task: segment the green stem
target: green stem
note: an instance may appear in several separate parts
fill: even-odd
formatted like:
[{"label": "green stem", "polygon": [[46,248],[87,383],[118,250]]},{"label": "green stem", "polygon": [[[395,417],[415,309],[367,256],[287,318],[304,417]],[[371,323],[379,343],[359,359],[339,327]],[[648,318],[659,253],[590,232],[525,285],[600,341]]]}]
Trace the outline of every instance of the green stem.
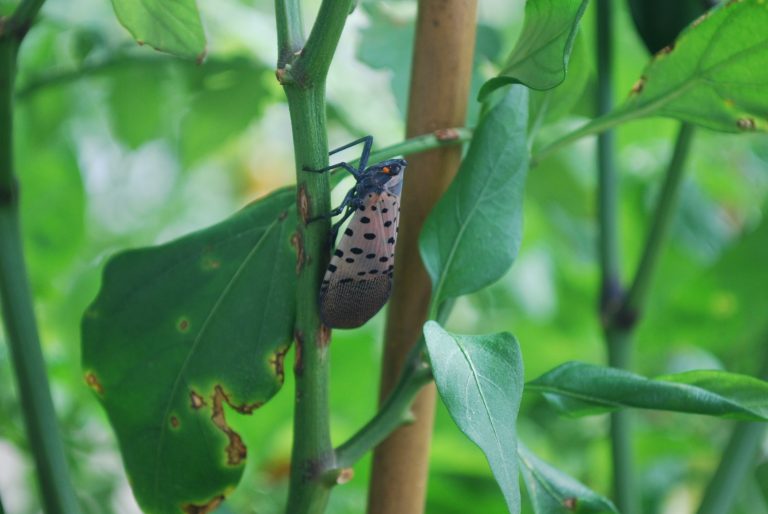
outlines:
[{"label": "green stem", "polygon": [[430,368],[423,358],[425,344],[423,336],[411,351],[405,364],[398,383],[382,406],[379,412],[360,430],[336,450],[337,464],[339,468],[349,467],[391,434],[397,428],[414,420],[410,409],[412,402],[423,386],[430,382],[432,377]]},{"label": "green stem", "polygon": [[730,512],[737,494],[743,486],[747,473],[753,469],[766,428],[765,423],[740,423],[734,429],[723,454],[722,459],[705,492],[696,514],[721,514]]},{"label": "green stem", "polygon": [[[600,314],[604,323],[609,365],[620,368],[629,368],[631,359],[631,335],[615,329],[608,324],[610,315],[621,303],[623,295],[619,266],[618,183],[615,161],[615,134],[610,129],[599,134],[597,142],[598,160],[598,210],[599,250],[601,277]],[[630,412],[620,411],[612,414],[610,428],[613,468],[612,476],[614,499],[621,514],[636,514],[638,505],[635,485]],[[597,0],[597,97],[598,120],[613,109],[612,87],[613,83],[613,0]]]},{"label": "green stem", "polygon": [[11,26],[20,28],[20,32],[9,31],[8,23],[0,35],[0,295],[3,318],[18,388],[19,396],[29,442],[35,461],[45,511],[49,514],[73,514],[79,512],[58,428],[37,328],[22,247],[16,179],[13,169],[13,95],[18,49],[26,28],[42,2],[23,2],[12,18],[15,22]]},{"label": "green stem", "polygon": [[6,34],[12,34],[20,41],[24,37],[45,1],[46,0],[23,0],[12,14],[0,28],[0,37]]},{"label": "green stem", "polygon": [[[298,54],[292,53],[292,80],[282,80],[288,101],[294,144],[299,222],[293,241],[297,251],[297,316],[295,328],[296,350],[294,373],[296,378],[295,395],[294,431],[289,490],[286,512],[292,514],[319,514],[325,511],[333,481],[328,479],[327,472],[336,468],[330,433],[330,420],[328,404],[330,331],[321,323],[316,293],[329,258],[328,238],[329,220],[309,223],[309,220],[330,210],[330,187],[328,174],[308,173],[305,168],[319,169],[328,164],[328,151],[326,127],[325,77],[350,8],[350,0],[324,0],[306,47]],[[290,48],[300,36],[301,15],[299,2],[292,0],[275,0],[280,48]],[[295,73],[303,78],[297,82]]]},{"label": "green stem", "polygon": [[299,0],[286,0],[275,2],[278,48],[278,68],[283,68],[302,47],[305,40],[303,29],[303,24]]},{"label": "green stem", "polygon": [[[394,430],[403,425],[413,421],[413,417],[410,408],[414,399],[423,386],[432,380],[431,368],[424,358],[426,343],[423,335],[410,351],[405,363],[397,384],[381,407],[380,411],[360,430],[336,450],[337,464],[339,468],[349,467],[391,434]],[[451,312],[455,302],[453,298],[443,302],[430,319],[436,319],[440,324],[444,324]]]},{"label": "green stem", "polygon": [[690,149],[694,128],[691,124],[683,123],[678,133],[672,157],[668,166],[659,198],[655,208],[650,230],[644,245],[642,256],[628,293],[618,314],[619,322],[633,322],[644,307],[652,278],[655,272],[667,234],[673,218],[685,169],[685,163]]},{"label": "green stem", "polygon": [[319,169],[327,165],[328,155],[325,126],[324,89],[296,90],[286,86],[292,126],[297,170],[297,198],[300,220],[296,238],[299,257],[299,273],[297,282],[296,361],[294,369],[296,379],[293,447],[291,463],[291,474],[287,514],[321,513],[325,509],[331,489],[323,478],[324,473],[335,466],[330,435],[328,402],[329,362],[328,346],[330,334],[322,325],[318,311],[317,294],[329,255],[328,240],[329,222],[306,223],[311,217],[330,211],[329,194],[329,180],[328,175],[304,172],[303,166]]},{"label": "green stem", "polygon": [[[704,492],[697,514],[720,514],[730,512],[735,502],[736,496],[743,487],[746,476],[754,467],[767,428],[765,423],[738,423],[734,428],[722,455],[721,460],[717,468]],[[768,349],[766,349],[766,337],[764,336],[757,342],[763,350],[762,365],[757,375],[764,380],[768,378]]]},{"label": "green stem", "polygon": [[[422,135],[407,139],[403,141],[372,152],[369,158],[369,164],[404,155],[412,155],[442,147],[462,144],[471,140],[473,134],[473,130],[468,128],[449,128]],[[332,173],[333,178],[331,180],[332,186],[337,185],[347,174],[338,170]],[[359,158],[348,162],[353,166],[359,165]]]}]

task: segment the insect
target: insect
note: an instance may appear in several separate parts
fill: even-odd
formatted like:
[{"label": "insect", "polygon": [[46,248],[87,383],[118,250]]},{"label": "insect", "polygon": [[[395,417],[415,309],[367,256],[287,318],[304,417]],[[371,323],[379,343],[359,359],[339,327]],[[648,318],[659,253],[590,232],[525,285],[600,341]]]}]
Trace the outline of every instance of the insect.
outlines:
[{"label": "insect", "polygon": [[328,218],[345,212],[341,219],[332,226],[331,238],[334,242],[341,226],[348,218],[352,217],[339,242],[336,246],[321,285],[319,296],[320,314],[325,325],[334,328],[355,328],[362,325],[380,310],[389,298],[392,286],[403,174],[407,164],[404,159],[391,159],[367,166],[373,141],[372,136],[366,136],[334,150],[329,155],[362,143],[363,149],[358,168],[342,162],[317,170],[305,169],[305,171],[323,172],[342,167],[356,178],[356,185],[348,192],[339,206],[328,213],[315,219]]}]

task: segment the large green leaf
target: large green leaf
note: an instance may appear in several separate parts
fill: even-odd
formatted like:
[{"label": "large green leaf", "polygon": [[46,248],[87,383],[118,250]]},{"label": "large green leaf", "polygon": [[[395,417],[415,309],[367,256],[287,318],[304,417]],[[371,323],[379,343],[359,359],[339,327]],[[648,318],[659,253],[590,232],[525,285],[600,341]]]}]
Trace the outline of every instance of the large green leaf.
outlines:
[{"label": "large green leaf", "polygon": [[574,416],[607,412],[623,407],[630,407],[700,414],[746,420],[768,420],[768,383],[749,376],[713,370],[684,372],[650,379],[623,370],[577,362],[569,362],[550,371],[526,385],[529,390],[542,392],[552,402],[567,414]]},{"label": "large green leaf", "polygon": [[523,478],[536,514],[567,514],[571,513],[588,514],[598,514],[619,513],[611,501],[594,492],[578,481],[541,460],[526,447],[518,441],[518,453]]},{"label": "large green leaf", "polygon": [[685,30],[672,46],[656,55],[645,69],[626,102],[615,111],[586,125],[613,123],[646,116],[663,116],[675,118],[720,131],[738,132],[768,129],[768,62],[768,4],[763,0],[731,1],[710,11]]},{"label": "large green leaf", "polygon": [[512,335],[505,333],[482,336],[464,336],[449,333],[433,320],[424,325],[424,333],[438,391],[451,416],[461,430],[484,452],[496,479],[502,490],[510,513],[518,513],[520,509],[520,497],[518,476],[516,423],[523,386],[523,366],[518,343]]},{"label": "large green leaf", "polygon": [[521,35],[500,74],[482,86],[479,96],[480,101],[492,91],[507,84],[514,83],[521,83],[533,89],[542,90],[554,88],[565,79],[572,47],[579,27],[579,23],[589,0],[527,0],[525,7],[525,16]]},{"label": "large green leaf", "polygon": [[204,32],[195,0],[112,0],[113,7],[120,22],[131,34],[139,44],[147,44],[160,51],[200,61],[204,58],[206,42]]},{"label": "large green leaf", "polygon": [[433,285],[433,302],[437,305],[440,301],[475,291],[497,280],[508,270],[517,255],[522,235],[523,192],[529,159],[526,138],[528,90],[521,86],[512,86],[502,101],[491,110],[478,126],[467,153],[453,182],[427,219],[420,238],[420,251]]},{"label": "large green leaf", "polygon": [[86,380],[104,406],[116,432],[127,471],[137,499],[147,513],[198,512],[192,507],[219,502],[237,483],[245,466],[246,449],[240,436],[227,424],[227,416],[236,411],[248,415],[278,392],[284,377],[283,358],[290,344],[294,318],[295,257],[289,238],[295,224],[292,189],[285,189],[253,203],[228,220],[162,246],[129,251],[112,258],[105,268],[102,289],[83,317],[83,366]]}]

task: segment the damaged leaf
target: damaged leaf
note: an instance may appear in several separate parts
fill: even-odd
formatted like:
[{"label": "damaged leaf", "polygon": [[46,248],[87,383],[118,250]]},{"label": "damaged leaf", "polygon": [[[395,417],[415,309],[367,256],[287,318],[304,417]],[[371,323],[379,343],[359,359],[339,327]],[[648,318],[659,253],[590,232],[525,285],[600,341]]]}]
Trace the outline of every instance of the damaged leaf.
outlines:
[{"label": "damaged leaf", "polygon": [[284,378],[283,359],[291,340],[294,318],[295,253],[289,240],[296,223],[293,189],[285,189],[253,203],[224,222],[160,246],[129,251],[113,257],[105,267],[101,291],[84,316],[82,325],[84,378],[104,406],[117,435],[126,468],[136,497],[145,512],[156,514],[212,511],[236,485],[243,472],[247,449],[242,437],[228,425],[228,416],[252,413],[279,390]]}]

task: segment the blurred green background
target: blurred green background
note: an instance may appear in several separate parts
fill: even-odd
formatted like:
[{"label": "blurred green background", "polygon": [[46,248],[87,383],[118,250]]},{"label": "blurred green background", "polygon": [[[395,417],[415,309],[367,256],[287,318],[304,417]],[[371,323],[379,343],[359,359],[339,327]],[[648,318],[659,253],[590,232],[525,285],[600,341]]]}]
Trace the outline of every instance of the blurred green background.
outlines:
[{"label": "blurred green background", "polygon": [[[79,496],[86,513],[137,513],[110,427],[82,378],[79,350],[79,318],[98,290],[102,265],[108,256],[125,248],[156,244],[219,221],[249,201],[293,180],[293,162],[287,107],[273,73],[276,50],[272,3],[265,0],[200,2],[209,42],[205,65],[182,62],[135,45],[106,2],[49,0],[21,50],[15,140],[21,188],[25,245],[55,402]],[[703,367],[755,374],[768,349],[768,222],[763,222],[768,190],[768,139],[761,135],[723,135],[698,131],[673,228],[637,338],[634,369],[646,376]],[[598,278],[595,250],[595,184],[594,141],[582,140],[532,169],[527,186],[525,232],[521,254],[511,272],[493,287],[459,301],[448,327],[464,333],[512,332],[520,339],[528,380],[567,360],[606,361],[596,311]],[[350,18],[331,70],[328,87],[331,147],[360,136],[373,133],[378,147],[400,141],[404,130],[415,1],[363,2]],[[729,433],[731,422],[681,414],[638,412],[635,445],[642,481],[645,514],[684,514],[693,510]],[[221,512],[267,514],[280,512],[285,498],[291,435],[292,381],[288,375],[283,392],[251,417],[230,417],[250,449],[246,476]],[[618,130],[623,256],[626,277],[634,268],[678,124],[669,120],[648,120],[630,124]],[[520,437],[545,459],[607,495],[610,468],[606,416],[563,420],[537,396],[525,395],[519,426]],[[480,451],[461,435],[441,405],[436,421],[427,509],[429,514],[505,513],[504,502]],[[334,440],[340,443],[375,412],[383,315],[378,316],[362,330],[334,332],[332,397]],[[0,343],[0,494],[9,514],[39,513],[33,466],[26,443],[6,345]],[[593,112],[593,7],[586,14],[560,106],[538,134],[543,139],[579,125]],[[493,74],[519,35],[523,0],[482,0],[480,6],[474,87]],[[649,58],[621,2],[617,20],[616,98],[624,99]],[[330,514],[363,513],[370,461],[366,459],[355,466],[355,479],[333,492]],[[745,484],[736,513],[752,514],[768,512],[759,473]],[[8,13],[12,2],[0,0],[0,14]],[[307,1],[308,21],[318,2]],[[477,104],[472,102],[470,126],[477,115]]]}]

